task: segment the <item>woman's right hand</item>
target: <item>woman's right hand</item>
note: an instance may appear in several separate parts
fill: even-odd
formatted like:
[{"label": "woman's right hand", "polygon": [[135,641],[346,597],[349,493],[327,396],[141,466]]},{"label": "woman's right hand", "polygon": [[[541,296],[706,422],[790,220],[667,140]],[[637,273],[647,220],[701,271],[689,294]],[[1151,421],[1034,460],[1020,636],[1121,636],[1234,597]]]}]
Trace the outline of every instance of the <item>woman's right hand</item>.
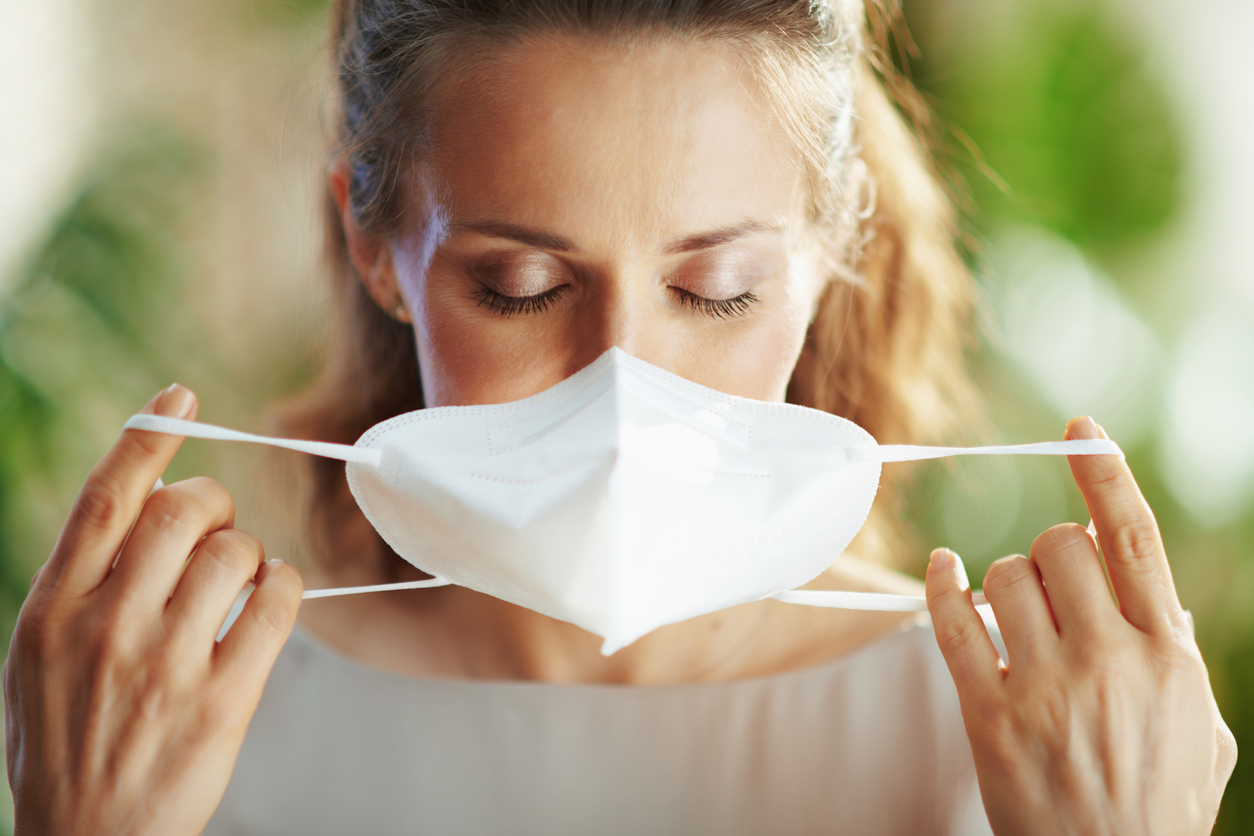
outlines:
[{"label": "woman's right hand", "polygon": [[[265,562],[260,541],[233,528],[234,510],[228,491],[208,478],[192,479],[149,492],[182,443],[178,436],[128,429],[89,475],[49,560],[38,572],[18,618],[4,670],[7,769],[14,795],[16,834],[199,834],[220,801],[268,674],[292,628],[301,599],[302,581],[294,568],[277,561]],[[183,418],[195,417],[196,398],[177,384],[157,395],[143,411]],[[214,640],[239,591],[251,580],[257,585],[238,619],[221,643]]]}]

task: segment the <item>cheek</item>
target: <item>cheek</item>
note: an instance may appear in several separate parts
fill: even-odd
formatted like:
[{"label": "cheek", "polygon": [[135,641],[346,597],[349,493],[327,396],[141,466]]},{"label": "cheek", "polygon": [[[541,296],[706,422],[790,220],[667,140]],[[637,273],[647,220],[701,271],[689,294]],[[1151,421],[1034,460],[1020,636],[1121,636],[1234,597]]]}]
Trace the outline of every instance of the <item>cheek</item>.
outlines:
[{"label": "cheek", "polygon": [[524,398],[560,381],[566,375],[555,371],[554,352],[572,342],[566,335],[555,333],[549,325],[522,316],[506,318],[491,314],[479,305],[467,280],[453,268],[437,258],[419,282],[413,310],[418,356],[423,382],[425,402],[429,407],[501,403]]},{"label": "cheek", "polygon": [[809,307],[804,299],[791,300],[757,317],[738,339],[715,346],[703,375],[691,377],[709,387],[729,393],[758,400],[783,401],[790,378],[804,344],[809,318]]},{"label": "cheek", "polygon": [[785,302],[774,311],[769,324],[762,331],[760,348],[765,359],[762,365],[762,385],[769,388],[769,394],[759,395],[763,399],[781,401],[785,400],[787,387],[805,343],[806,336],[824,286],[814,265],[806,259],[797,259]]},{"label": "cheek", "polygon": [[743,318],[716,322],[703,329],[700,338],[690,341],[683,352],[672,353],[671,358],[680,362],[667,368],[702,385],[730,394],[762,401],[783,401],[794,369],[803,347],[814,305],[815,285],[806,272],[794,270],[787,278],[781,276],[778,286],[761,287],[761,300],[757,309]]}]

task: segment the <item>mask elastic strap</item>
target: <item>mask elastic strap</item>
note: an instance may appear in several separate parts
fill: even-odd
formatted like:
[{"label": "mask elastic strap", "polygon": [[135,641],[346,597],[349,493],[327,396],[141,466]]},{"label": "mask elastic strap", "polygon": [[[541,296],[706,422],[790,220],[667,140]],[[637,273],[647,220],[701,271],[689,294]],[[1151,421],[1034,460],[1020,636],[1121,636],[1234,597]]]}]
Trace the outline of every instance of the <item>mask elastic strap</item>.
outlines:
[{"label": "mask elastic strap", "polygon": [[[877,463],[925,460],[961,455],[1113,455],[1124,458],[1122,451],[1113,441],[1106,439],[1074,439],[1026,444],[976,447],[951,447],[904,445],[887,445],[845,449],[851,463]],[[789,590],[770,597],[786,603],[833,608],[874,611],[915,612],[927,611],[926,597],[887,593],[822,590]],[[971,596],[977,607],[989,607],[983,593],[977,592]],[[1091,519],[1088,530],[1095,537],[1096,533]]]},{"label": "mask elastic strap", "polygon": [[[790,590],[771,596],[776,600],[786,603],[829,608],[870,611],[905,612],[927,612],[927,601],[925,597],[891,593],[825,590]],[[973,603],[978,607],[985,607],[989,606],[982,592],[976,592],[972,594]]]},{"label": "mask elastic strap", "polygon": [[451,581],[436,576],[429,579],[415,581],[348,587],[316,589],[303,591],[302,599],[312,599],[364,593],[437,587],[451,585]]},{"label": "mask elastic strap", "polygon": [[1115,455],[1125,457],[1116,443],[1108,439],[1072,439],[1068,440],[1012,445],[965,447],[922,446],[912,445],[883,445],[845,449],[851,463],[878,463],[916,461],[963,455]]},{"label": "mask elastic strap", "polygon": [[[299,451],[324,457],[376,467],[381,461],[381,450],[333,443],[261,436],[203,423],[149,414],[135,414],[125,424],[123,429],[136,429],[204,439],[255,443]],[[437,577],[418,581],[350,587],[307,590],[302,595],[303,600],[379,591],[425,588],[449,585],[450,581]],[[163,486],[159,478],[153,490]]]},{"label": "mask elastic strap", "polygon": [[382,452],[375,449],[334,443],[270,437],[251,434],[209,424],[150,414],[135,414],[125,424],[123,429],[136,429],[204,439],[255,443],[299,451],[334,459],[377,467],[380,463]]}]

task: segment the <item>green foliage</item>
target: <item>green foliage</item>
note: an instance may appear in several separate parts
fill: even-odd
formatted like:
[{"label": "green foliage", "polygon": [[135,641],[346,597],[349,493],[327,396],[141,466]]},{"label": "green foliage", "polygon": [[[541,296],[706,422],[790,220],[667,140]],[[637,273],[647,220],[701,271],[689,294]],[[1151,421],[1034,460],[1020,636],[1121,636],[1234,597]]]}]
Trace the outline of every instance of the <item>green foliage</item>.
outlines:
[{"label": "green foliage", "polygon": [[151,359],[154,353],[146,338],[147,326],[168,296],[175,280],[171,268],[170,240],[180,211],[181,189],[171,188],[190,174],[196,161],[188,143],[156,127],[134,132],[105,154],[88,176],[75,199],[54,222],[44,245],[38,250],[6,307],[19,312],[25,299],[54,289],[70,294],[111,335],[141,356]]},{"label": "green foliage", "polygon": [[[1113,26],[1105,4],[1026,2],[1007,12],[1008,28],[958,35],[947,60],[930,59],[928,29],[914,28],[923,54],[914,71],[949,131],[946,144],[973,200],[970,222],[987,241],[1009,226],[1042,227],[1069,240],[1091,256],[1111,256],[1146,242],[1170,222],[1183,203],[1185,152],[1174,102],[1147,70],[1146,53]],[[1245,751],[1254,739],[1254,578],[1247,545],[1254,536],[1254,520],[1239,520],[1219,531],[1203,531],[1171,497],[1152,439],[1125,452],[1164,535],[1183,603],[1194,610],[1199,644],[1206,658],[1222,713]],[[1017,460],[996,468],[980,461],[923,467],[909,510],[929,546],[947,544],[964,554],[975,587],[993,558],[1028,551],[1032,539],[1051,523],[1087,520],[1087,512],[1064,467],[1058,463]],[[1008,440],[1027,441],[1057,436],[1062,422],[1019,369],[987,343],[975,358],[976,379],[987,400],[989,422]],[[1216,834],[1250,833],[1254,824],[1254,769],[1239,760],[1215,829]],[[1134,307],[1155,290],[1142,280],[1123,280],[1121,291]],[[1006,524],[1006,507],[1015,520]]]},{"label": "green foliage", "polygon": [[[1114,31],[1099,5],[1029,4],[1012,35],[978,45],[972,57],[960,66],[947,68],[943,81],[932,86],[942,116],[968,136],[973,151],[962,166],[980,208],[976,220],[984,228],[1003,221],[1040,224],[1088,249],[1100,249],[1135,241],[1161,228],[1181,204],[1182,147],[1169,98],[1146,72],[1144,54]],[[995,175],[978,165],[979,154]]]},{"label": "green foliage", "polygon": [[[53,404],[26,376],[12,366],[0,354],[0,532],[12,532],[12,522],[7,515],[26,475],[47,468],[51,447],[39,428],[47,426],[53,411]],[[0,600],[6,613],[15,613],[24,599],[26,586],[18,570],[19,564],[12,552],[14,544],[10,536],[0,536]]]},{"label": "green foliage", "polygon": [[29,575],[42,559],[19,553],[23,523],[21,497],[30,493],[33,479],[56,472],[66,433],[81,429],[81,414],[93,391],[150,391],[169,376],[152,322],[177,284],[177,263],[171,248],[187,183],[199,166],[199,157],[188,142],[157,126],[131,130],[99,158],[65,208],[52,221],[45,236],[0,301],[0,530],[0,605],[10,620],[25,595]]},{"label": "green foliage", "polygon": [[283,27],[301,24],[309,24],[324,25],[330,0],[240,0],[249,18],[259,24]]}]

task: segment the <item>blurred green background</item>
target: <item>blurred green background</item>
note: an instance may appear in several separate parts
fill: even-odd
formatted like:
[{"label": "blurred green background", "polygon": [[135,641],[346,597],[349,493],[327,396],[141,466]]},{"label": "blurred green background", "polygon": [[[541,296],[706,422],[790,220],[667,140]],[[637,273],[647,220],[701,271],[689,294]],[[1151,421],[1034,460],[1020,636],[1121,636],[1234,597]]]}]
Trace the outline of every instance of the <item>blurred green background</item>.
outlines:
[{"label": "blurred green background", "polygon": [[[974,364],[996,436],[1014,442],[1056,438],[1072,415],[1092,414],[1124,448],[1163,529],[1182,599],[1191,610],[1225,718],[1245,751],[1254,746],[1254,433],[1254,268],[1247,244],[1254,219],[1254,170],[1244,143],[1254,130],[1254,7],[1229,1],[907,0],[912,42],[902,37],[897,53],[936,108],[941,165],[963,207],[968,250],[980,279],[982,336]],[[326,326],[317,230],[329,81],[323,56],[325,6],[321,0],[109,0],[51,0],[4,6],[0,40],[1,145],[8,151],[0,194],[0,603],[0,629],[6,642],[31,575],[47,556],[80,481],[131,412],[174,378],[200,393],[202,420],[264,432],[266,404],[299,388],[315,365]],[[1088,521],[1064,461],[1023,457],[920,465],[908,509],[929,544],[948,544],[965,557],[975,580],[994,558],[1026,550],[1035,534],[1062,520]],[[240,525],[261,535],[271,555],[295,559],[292,458],[189,441],[168,478],[207,472],[236,493]],[[1216,833],[1254,833],[1254,771],[1246,756],[1230,782]]]}]

